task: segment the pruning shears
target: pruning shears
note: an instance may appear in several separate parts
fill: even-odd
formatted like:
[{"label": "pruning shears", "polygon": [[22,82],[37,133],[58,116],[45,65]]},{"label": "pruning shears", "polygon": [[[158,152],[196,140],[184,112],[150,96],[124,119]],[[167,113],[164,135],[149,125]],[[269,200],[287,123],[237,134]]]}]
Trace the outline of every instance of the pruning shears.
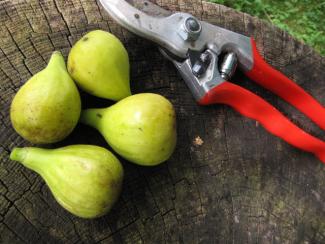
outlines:
[{"label": "pruning shears", "polygon": [[219,103],[229,105],[243,115],[257,121],[272,134],[281,138],[288,143],[298,148],[312,153],[325,163],[325,142],[309,134],[294,124],[272,105],[257,95],[229,81],[238,68],[253,81],[271,91],[302,112],[323,130],[325,130],[325,108],[309,94],[294,82],[265,62],[257,49],[254,39],[199,20],[190,14],[181,12],[173,13],[155,4],[145,0],[126,1],[122,0],[100,0],[101,4],[113,19],[122,26],[135,34],[152,41],[158,45],[162,54],[174,64],[185,81],[199,105],[207,105]]}]

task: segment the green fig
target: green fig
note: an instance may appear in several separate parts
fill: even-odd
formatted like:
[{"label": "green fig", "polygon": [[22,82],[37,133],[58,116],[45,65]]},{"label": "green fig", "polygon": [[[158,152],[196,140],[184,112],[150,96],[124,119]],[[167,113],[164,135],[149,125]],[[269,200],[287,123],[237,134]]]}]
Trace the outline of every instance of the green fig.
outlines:
[{"label": "green fig", "polygon": [[21,162],[26,167],[38,173],[45,181],[59,204],[74,215],[84,218],[94,218],[99,217],[107,213],[112,207],[117,200],[122,187],[123,173],[123,169],[118,159],[110,152],[106,149],[101,147],[89,145],[74,145],[56,149],[45,149],[28,147],[24,148],[15,148],[10,155],[10,159]]},{"label": "green fig", "polygon": [[66,68],[64,59],[60,52],[54,52],[46,68],[35,75],[23,85],[15,96],[11,105],[10,116],[12,124],[17,133],[30,142],[39,144],[52,143],[58,142],[68,136],[75,127],[79,120],[81,109],[81,102],[78,90],[74,82],[69,75]]},{"label": "green fig", "polygon": [[175,112],[171,103],[165,97],[155,94],[145,93],[128,97],[120,101],[111,107],[103,109],[89,109],[82,111],[81,118],[81,122],[97,129],[104,137],[110,146],[120,155],[126,159],[137,164],[147,166],[152,166],[157,165],[167,160],[174,151],[176,143],[176,125]]},{"label": "green fig", "polygon": [[107,32],[99,30],[95,30],[88,33],[74,45],[69,54],[68,61],[68,70],[70,74],[76,82],[79,87],[90,94],[99,97],[117,101],[131,95],[129,76],[130,71],[128,53],[118,38]]}]

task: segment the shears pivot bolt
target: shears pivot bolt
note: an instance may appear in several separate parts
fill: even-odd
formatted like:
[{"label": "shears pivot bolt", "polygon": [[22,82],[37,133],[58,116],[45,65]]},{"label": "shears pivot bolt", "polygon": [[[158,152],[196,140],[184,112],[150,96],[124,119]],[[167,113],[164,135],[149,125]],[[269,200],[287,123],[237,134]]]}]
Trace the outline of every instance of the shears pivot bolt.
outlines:
[{"label": "shears pivot bolt", "polygon": [[193,17],[190,17],[186,18],[183,25],[178,33],[184,41],[196,41],[199,37],[201,33],[202,29],[202,27],[199,21]]}]

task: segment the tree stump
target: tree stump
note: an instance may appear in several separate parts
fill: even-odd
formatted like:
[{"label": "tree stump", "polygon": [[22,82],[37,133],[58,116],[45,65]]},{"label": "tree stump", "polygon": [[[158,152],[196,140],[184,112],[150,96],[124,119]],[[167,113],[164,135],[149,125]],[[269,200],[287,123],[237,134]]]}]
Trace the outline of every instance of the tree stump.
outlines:
[{"label": "tree stump", "polygon": [[[0,243],[200,243],[325,243],[325,166],[312,155],[298,150],[266,132],[258,123],[243,117],[228,107],[220,105],[205,107],[198,106],[173,65],[164,58],[153,44],[134,35],[123,29],[110,19],[98,2],[91,0],[25,0],[1,0],[0,5],[0,120]],[[13,147],[30,145],[15,133],[10,123],[9,112],[11,100],[21,85],[45,66],[53,50],[60,50],[66,57],[72,45],[84,34],[93,29],[101,29],[112,32],[121,39],[129,52],[132,69],[132,89],[134,93],[151,92],[162,94],[172,101],[177,111],[178,125],[178,147],[172,158],[160,166],[152,168],[139,167],[121,159],[126,173],[123,191],[119,201],[109,215],[93,220],[85,220],[72,216],[57,204],[41,177],[17,163],[9,160],[9,154]],[[279,29],[265,22],[223,6],[197,0],[158,0],[158,4],[170,10],[188,12],[206,21],[255,38],[261,51],[268,62],[294,80],[325,105],[325,58]],[[300,113],[269,92],[255,85],[241,74],[237,74],[234,81],[262,96],[278,108],[302,128],[324,140],[324,133]],[[73,144],[92,144],[108,147],[102,137],[94,129],[79,125],[68,139],[51,147]],[[107,107],[110,102],[82,94],[83,107]]]}]

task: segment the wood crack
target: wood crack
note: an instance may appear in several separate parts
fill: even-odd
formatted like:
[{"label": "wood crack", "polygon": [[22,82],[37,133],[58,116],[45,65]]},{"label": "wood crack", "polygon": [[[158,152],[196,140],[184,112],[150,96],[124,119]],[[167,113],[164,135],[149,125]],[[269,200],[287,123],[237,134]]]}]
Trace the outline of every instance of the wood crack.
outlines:
[{"label": "wood crack", "polygon": [[0,223],[7,227],[11,232],[15,234],[15,238],[16,237],[21,241],[24,243],[28,244],[28,242],[27,242],[20,237],[16,232],[15,230],[14,230],[4,222]]}]

